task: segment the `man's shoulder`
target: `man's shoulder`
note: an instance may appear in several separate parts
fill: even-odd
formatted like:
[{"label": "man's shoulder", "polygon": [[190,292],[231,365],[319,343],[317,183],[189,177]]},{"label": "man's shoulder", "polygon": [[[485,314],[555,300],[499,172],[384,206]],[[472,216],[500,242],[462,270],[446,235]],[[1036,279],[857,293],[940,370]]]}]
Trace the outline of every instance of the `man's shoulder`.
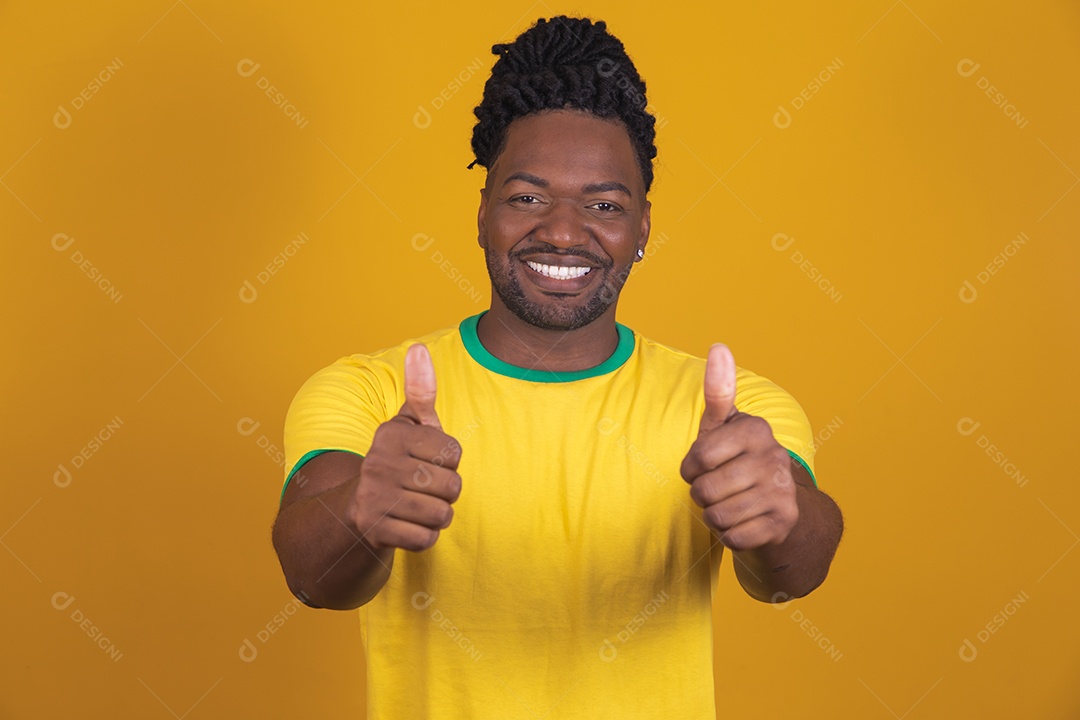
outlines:
[{"label": "man's shoulder", "polygon": [[410,346],[420,342],[427,347],[437,367],[461,348],[459,325],[454,325],[409,337],[395,344],[377,349],[340,356],[332,362],[319,368],[311,374],[305,384],[309,387],[352,389],[358,383],[395,386],[403,372],[405,356]]},{"label": "man's shoulder", "polygon": [[[705,369],[707,361],[705,357],[698,356],[652,339],[635,332],[640,351],[643,373],[671,375],[699,387],[703,382]],[[756,373],[751,370],[736,363],[737,386],[741,389],[772,387],[775,385],[769,379]]]},{"label": "man's shoulder", "polygon": [[354,353],[338,358],[330,367],[354,367],[377,366],[401,367],[409,347],[418,343],[424,344],[429,350],[433,357],[456,350],[461,347],[459,325],[455,324],[430,331],[425,334],[410,336],[393,345],[386,346],[373,350]]},{"label": "man's shoulder", "polygon": [[682,378],[688,375],[704,375],[705,359],[635,332],[638,358],[642,372],[652,375],[660,375],[675,378]]},{"label": "man's shoulder", "polygon": [[661,362],[679,362],[693,364],[706,362],[703,358],[692,355],[692,354],[645,336],[635,330],[635,335],[642,354]]}]

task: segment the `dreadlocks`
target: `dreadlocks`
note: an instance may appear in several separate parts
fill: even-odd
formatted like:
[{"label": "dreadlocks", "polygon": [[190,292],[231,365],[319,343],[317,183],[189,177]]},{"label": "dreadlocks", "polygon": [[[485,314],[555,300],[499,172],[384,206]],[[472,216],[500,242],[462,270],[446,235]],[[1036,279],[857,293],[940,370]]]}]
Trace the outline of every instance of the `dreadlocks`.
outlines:
[{"label": "dreadlocks", "polygon": [[619,121],[627,129],[648,192],[653,178],[652,160],[657,154],[655,144],[655,117],[646,111],[645,85],[619,39],[607,32],[605,22],[559,16],[548,20],[540,19],[512,43],[493,45],[492,52],[499,57],[485,86],[482,101],[473,111],[478,120],[474,127],[471,144],[476,158],[468,167],[478,163],[489,170],[505,146],[508,127],[515,119],[541,111],[572,108],[589,112],[601,118]]}]

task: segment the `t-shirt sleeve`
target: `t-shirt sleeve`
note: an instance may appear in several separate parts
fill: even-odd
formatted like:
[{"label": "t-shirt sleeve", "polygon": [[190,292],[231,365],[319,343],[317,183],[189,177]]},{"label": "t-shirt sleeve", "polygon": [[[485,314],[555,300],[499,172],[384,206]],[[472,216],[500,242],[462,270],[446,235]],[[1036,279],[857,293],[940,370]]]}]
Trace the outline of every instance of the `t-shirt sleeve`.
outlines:
[{"label": "t-shirt sleeve", "polygon": [[766,378],[740,368],[737,378],[736,406],[739,411],[761,417],[768,421],[778,443],[786,449],[792,457],[806,468],[817,486],[817,481],[814,466],[815,443],[808,418],[795,398],[778,385]]},{"label": "t-shirt sleeve", "polygon": [[334,450],[348,451],[364,456],[369,451],[376,429],[389,418],[385,400],[383,370],[364,356],[354,355],[340,359],[333,364],[316,372],[299,388],[288,409],[284,425],[285,479],[282,488],[282,497],[289,482],[304,463],[323,452]]}]

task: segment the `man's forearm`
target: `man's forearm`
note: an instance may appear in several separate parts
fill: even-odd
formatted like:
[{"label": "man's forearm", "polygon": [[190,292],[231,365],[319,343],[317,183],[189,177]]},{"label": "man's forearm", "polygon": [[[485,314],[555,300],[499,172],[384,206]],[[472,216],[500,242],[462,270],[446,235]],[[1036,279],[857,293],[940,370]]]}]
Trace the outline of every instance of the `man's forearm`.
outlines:
[{"label": "man's forearm", "polygon": [[756,599],[766,602],[780,602],[807,595],[824,581],[837,548],[843,529],[842,515],[836,503],[827,495],[814,487],[797,483],[796,494],[799,511],[799,520],[783,543],[751,550],[733,551],[736,577],[746,592]]},{"label": "man's forearm", "polygon": [[345,503],[355,481],[350,481],[314,496],[293,503],[280,512],[273,527],[273,542],[290,590],[310,606],[334,609],[353,609],[371,600],[383,586],[390,575],[394,554],[393,547],[375,551],[352,532],[344,522]]}]

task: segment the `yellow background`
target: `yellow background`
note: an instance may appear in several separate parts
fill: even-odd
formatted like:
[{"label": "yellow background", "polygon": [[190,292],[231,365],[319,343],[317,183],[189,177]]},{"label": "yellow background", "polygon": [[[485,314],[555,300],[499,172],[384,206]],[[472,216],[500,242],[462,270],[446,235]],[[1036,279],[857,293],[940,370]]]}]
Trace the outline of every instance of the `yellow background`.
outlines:
[{"label": "yellow background", "polygon": [[[281,485],[280,438],[286,406],[307,376],[342,355],[379,349],[486,309],[489,286],[474,228],[482,169],[468,170],[472,113],[493,60],[490,44],[510,40],[541,16],[587,13],[606,20],[637,62],[660,120],[651,253],[626,286],[618,320],[661,342],[701,355],[715,340],[729,343],[738,363],[781,384],[800,401],[820,436],[817,477],[846,513],[847,531],[828,582],[806,600],[773,608],[746,597],[725,564],[717,605],[716,674],[720,717],[1080,718],[1080,622],[1074,606],[1080,560],[1080,486],[1074,472],[1078,297],[1075,231],[1080,213],[1080,10],[1071,2],[1016,4],[851,1],[821,5],[485,2],[469,5],[161,2],[100,4],[12,2],[0,7],[0,213],[4,252],[4,491],[0,511],[4,644],[0,717],[363,717],[364,667],[356,614],[294,608],[268,539]],[[301,128],[260,86],[273,84],[302,117]],[[978,277],[1023,232],[1027,238],[984,283]],[[75,458],[111,422],[118,429],[75,468]],[[1024,119],[1020,127],[983,89],[992,84]],[[79,625],[82,617],[101,630],[117,660]],[[821,73],[832,74],[805,102],[794,101]],[[116,72],[92,94],[91,81],[117,60]],[[113,299],[87,275],[91,267],[115,288]],[[435,240],[421,252],[410,242],[420,232]],[[273,265],[302,232],[308,240]],[[833,298],[810,278],[828,278]]]}]

